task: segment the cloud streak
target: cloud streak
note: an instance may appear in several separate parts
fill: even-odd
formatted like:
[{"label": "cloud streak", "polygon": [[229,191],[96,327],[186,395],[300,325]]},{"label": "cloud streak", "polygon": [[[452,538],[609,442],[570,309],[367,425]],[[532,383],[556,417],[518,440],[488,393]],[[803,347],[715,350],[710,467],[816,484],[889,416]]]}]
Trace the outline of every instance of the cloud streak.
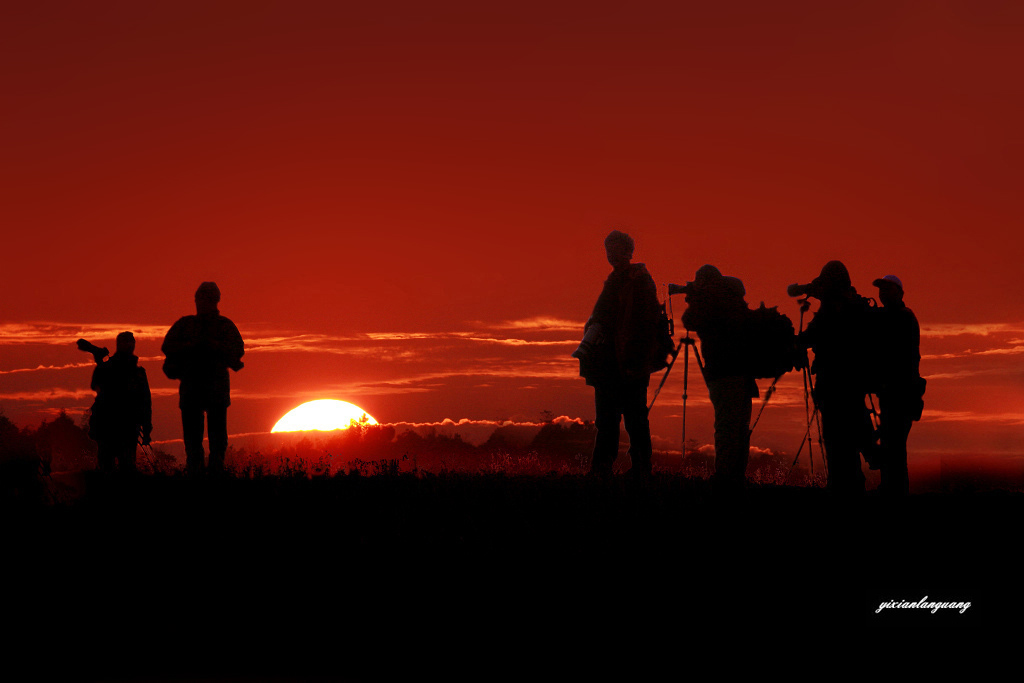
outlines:
[{"label": "cloud streak", "polygon": [[[82,368],[87,367],[95,367],[95,361],[75,363],[60,365],[39,365],[35,367],[25,368],[18,368],[7,370],[0,370],[0,375],[4,375],[45,371],[57,371]],[[140,357],[139,362],[148,362],[163,361],[163,356],[157,357]]]},{"label": "cloud streak", "polygon": [[980,413],[972,411],[958,411],[930,410],[926,409],[921,420],[931,422],[966,422],[997,423],[1009,425],[1024,425],[1024,413],[1005,412],[1001,413]]},{"label": "cloud streak", "polygon": [[30,368],[17,368],[9,370],[0,370],[0,375],[4,375],[42,371],[53,370],[66,370],[94,366],[95,362],[84,362],[82,363],[75,363],[60,365],[40,365]]},{"label": "cloud streak", "polygon": [[[525,345],[568,345],[578,343],[578,339],[538,339],[482,334],[487,331],[502,330],[514,330],[522,332],[575,331],[582,328],[582,324],[543,318],[524,321],[512,321],[496,325],[479,324],[476,330],[430,332],[370,332],[351,335],[331,335],[298,331],[263,331],[245,326],[241,328],[247,349],[253,351],[325,351],[332,345],[363,344],[350,353],[367,353],[379,347],[365,346],[366,342],[430,341],[449,340],[520,346]],[[0,324],[0,345],[68,345],[80,338],[95,339],[112,339],[123,330],[131,331],[138,339],[162,339],[170,327],[163,325],[144,325],[125,323],[86,324],[57,322],[26,322]]]},{"label": "cloud streak", "polygon": [[519,330],[573,332],[582,333],[584,321],[575,321],[543,316],[532,317],[532,318],[494,323],[487,323],[479,321],[475,324],[481,327],[493,330]]},{"label": "cloud streak", "polygon": [[964,335],[985,337],[995,334],[1024,334],[1024,323],[930,323],[921,325],[921,337],[938,338],[944,338]]},{"label": "cloud streak", "polygon": [[[31,391],[0,392],[0,400],[33,402],[38,403],[59,400],[71,400],[78,401],[95,398],[95,393],[90,389],[71,389],[55,387],[51,388]],[[157,387],[159,388],[151,388],[151,396],[169,396],[178,394],[177,388]]]},{"label": "cloud streak", "polygon": [[[450,418],[446,418],[440,421],[426,422],[403,422],[381,423],[385,426],[416,428],[443,427],[480,426],[505,427],[512,426],[543,427],[547,422],[518,421],[506,420],[483,420],[463,418],[458,420],[454,420]],[[585,421],[581,418],[575,418],[563,415],[552,419],[551,422],[557,425],[564,426],[571,424],[584,425]]]},{"label": "cloud streak", "polygon": [[49,322],[28,322],[24,323],[8,323],[0,324],[0,346],[33,344],[48,345],[72,345],[78,338],[112,340],[122,331],[131,331],[137,339],[162,339],[170,327],[163,325],[115,324],[92,324]]}]

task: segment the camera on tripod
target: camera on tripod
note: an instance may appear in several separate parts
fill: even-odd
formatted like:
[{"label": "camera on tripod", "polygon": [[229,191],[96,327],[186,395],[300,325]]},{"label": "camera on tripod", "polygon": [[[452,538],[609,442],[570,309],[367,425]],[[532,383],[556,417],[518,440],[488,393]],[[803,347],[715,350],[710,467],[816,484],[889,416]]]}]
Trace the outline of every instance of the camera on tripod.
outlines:
[{"label": "camera on tripod", "polygon": [[802,284],[797,283],[787,286],[787,296],[794,297],[808,296],[820,299],[821,297],[821,286],[815,281],[810,282],[812,283]]},{"label": "camera on tripod", "polygon": [[84,351],[93,355],[94,359],[97,364],[101,363],[105,357],[109,355],[108,349],[104,347],[98,347],[84,339],[79,339],[76,343],[79,350]]}]

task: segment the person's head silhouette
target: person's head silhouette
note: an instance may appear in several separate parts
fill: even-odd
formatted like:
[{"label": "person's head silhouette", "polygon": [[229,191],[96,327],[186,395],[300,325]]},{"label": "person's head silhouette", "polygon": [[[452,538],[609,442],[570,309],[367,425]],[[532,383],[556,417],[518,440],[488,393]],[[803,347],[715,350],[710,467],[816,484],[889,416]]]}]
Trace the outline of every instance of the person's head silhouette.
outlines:
[{"label": "person's head silhouette", "polygon": [[201,284],[195,294],[195,298],[197,313],[200,315],[218,314],[217,306],[220,300],[220,291],[216,283],[207,281]]},{"label": "person's head silhouette", "polygon": [[824,265],[819,275],[812,283],[822,295],[838,295],[848,290],[851,286],[851,279],[848,271],[846,267],[841,261],[833,260]]},{"label": "person's head silhouette", "polygon": [[627,234],[618,230],[614,230],[605,238],[605,246],[607,258],[609,262],[615,270],[623,270],[629,265],[633,255],[634,249],[634,240]]},{"label": "person's head silhouette", "polygon": [[879,291],[879,299],[883,306],[888,306],[899,305],[903,300],[904,292],[902,283],[898,277],[893,274],[874,280],[873,285],[877,287]]},{"label": "person's head silhouette", "polygon": [[124,355],[133,355],[136,347],[136,341],[133,334],[128,330],[117,335],[116,340],[116,353]]}]

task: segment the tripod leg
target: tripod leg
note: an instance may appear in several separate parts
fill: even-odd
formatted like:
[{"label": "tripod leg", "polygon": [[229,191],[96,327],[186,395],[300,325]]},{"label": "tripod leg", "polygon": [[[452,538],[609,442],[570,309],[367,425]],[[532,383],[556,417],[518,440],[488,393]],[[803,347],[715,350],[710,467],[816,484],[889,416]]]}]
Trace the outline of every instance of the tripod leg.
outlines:
[{"label": "tripod leg", "polygon": [[661,381],[654,394],[648,407],[649,412],[653,406],[665,383],[669,374],[674,366],[678,356],[679,351],[684,342],[682,339],[676,348],[672,355],[672,360],[666,369]]},{"label": "tripod leg", "polygon": [[[811,442],[810,436],[812,425],[811,421],[809,421],[808,426],[789,471],[784,481],[788,480],[789,477],[796,465],[805,443],[810,444]],[[817,415],[817,407],[815,407],[814,413],[812,416],[812,421]]]},{"label": "tripod leg", "polygon": [[[803,369],[803,375],[805,402],[805,414],[807,421],[808,429],[810,429],[812,419],[810,405],[810,399],[809,384],[810,380],[809,373],[809,368],[805,366]],[[808,447],[812,480],[813,482],[813,452],[812,447],[809,442]]]},{"label": "tripod leg", "polygon": [[827,452],[824,444],[820,413],[815,404],[815,411],[814,415],[815,419],[815,423],[818,435],[819,451],[821,455],[823,470],[827,478],[828,475]]},{"label": "tripod leg", "polygon": [[772,383],[766,392],[763,402],[754,422],[749,428],[748,432],[751,436],[756,427],[764,410],[775,391],[777,382],[781,375],[779,375],[773,379]]},{"label": "tripod leg", "polygon": [[[682,433],[682,456],[684,460],[686,456],[686,410],[688,394],[688,381],[689,343],[685,343],[684,358],[684,385],[682,398],[683,402]],[[689,340],[689,332],[686,339]]]}]

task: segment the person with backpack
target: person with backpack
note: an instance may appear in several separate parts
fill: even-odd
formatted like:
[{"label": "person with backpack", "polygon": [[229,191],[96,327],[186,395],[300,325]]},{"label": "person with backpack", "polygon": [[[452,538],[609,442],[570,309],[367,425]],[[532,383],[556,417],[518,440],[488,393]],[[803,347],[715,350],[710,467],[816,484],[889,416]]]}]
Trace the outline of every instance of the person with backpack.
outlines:
[{"label": "person with backpack", "polygon": [[226,412],[230,404],[230,382],[228,370],[239,371],[244,365],[241,360],[244,353],[243,339],[234,323],[219,313],[220,290],[214,282],[203,282],[195,293],[196,315],[184,316],[174,323],[163,341],[162,350],[166,357],[163,368],[167,378],[179,380],[179,406],[182,416],[187,472],[196,476],[204,471],[203,433],[205,417],[209,439],[209,474],[222,475],[227,444]]},{"label": "person with backpack", "polygon": [[652,446],[647,404],[647,391],[651,374],[667,366],[666,357],[673,347],[670,335],[665,345],[661,310],[654,281],[643,263],[631,263],[634,251],[634,239],[624,232],[613,230],[605,240],[606,256],[614,271],[608,276],[590,317],[585,326],[583,343],[572,355],[580,360],[580,375],[595,389],[596,435],[590,474],[598,476],[610,476],[618,451],[620,421],[624,421],[629,436],[632,465],[628,475],[639,480],[648,479],[652,468]]},{"label": "person with backpack", "polygon": [[874,434],[865,400],[869,391],[871,374],[869,332],[872,320],[870,301],[858,294],[853,286],[846,266],[837,260],[826,263],[817,278],[807,285],[793,285],[788,288],[790,296],[808,295],[820,300],[820,306],[805,330],[798,335],[798,347],[815,352],[810,374],[817,378],[812,394],[821,417],[822,432],[828,469],[827,488],[840,495],[859,495],[864,493],[865,483],[860,457],[872,458],[874,450]]},{"label": "person with backpack", "polygon": [[704,376],[715,415],[714,425],[715,451],[714,472],[711,479],[714,492],[731,493],[741,490],[745,484],[745,473],[749,457],[752,399],[759,396],[747,344],[751,311],[744,299],[745,289],[739,278],[723,276],[716,266],[704,265],[697,272],[694,280],[685,287],[687,308],[682,317],[683,327],[696,333],[701,342],[704,360]]},{"label": "person with backpack", "polygon": [[909,494],[909,480],[907,462],[907,441],[913,422],[921,419],[925,381],[920,374],[920,326],[912,310],[905,305],[903,284],[895,274],[874,280],[873,285],[878,288],[882,308],[877,309],[877,324],[875,332],[877,348],[880,452],[880,494],[886,497],[902,497]]},{"label": "person with backpack", "polygon": [[[139,360],[135,353],[135,337],[127,331],[116,335],[116,352],[107,360],[103,360],[106,350],[95,354],[97,365],[91,378],[91,387],[96,393],[89,422],[89,436],[98,443],[98,470],[108,473],[114,471],[116,465],[121,472],[133,474],[136,470],[136,447],[140,440],[143,445],[149,445],[153,428],[151,394],[145,369],[139,366]],[[80,340],[79,347],[90,351],[96,348]]]}]

